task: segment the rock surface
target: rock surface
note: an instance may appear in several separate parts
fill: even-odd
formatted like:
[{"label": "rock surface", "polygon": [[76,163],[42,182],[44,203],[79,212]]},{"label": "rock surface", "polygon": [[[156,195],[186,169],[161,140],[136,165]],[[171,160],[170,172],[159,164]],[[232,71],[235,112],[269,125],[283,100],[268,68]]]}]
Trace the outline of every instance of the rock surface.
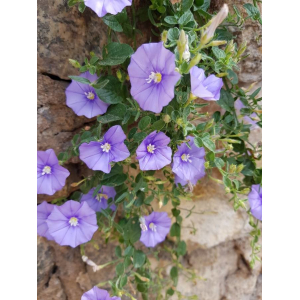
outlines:
[{"label": "rock surface", "polygon": [[[206,213],[202,214],[192,214],[185,222],[184,226],[189,227],[192,221],[197,230],[195,235],[190,234],[191,228],[185,228],[182,233],[187,242],[187,253],[183,260],[185,266],[197,270],[197,274],[207,280],[195,283],[188,282],[181,275],[178,286],[184,295],[197,295],[200,300],[261,300],[261,264],[257,263],[253,271],[249,267],[249,256],[251,252],[248,234],[250,230],[246,214],[242,212],[234,212],[228,198],[217,184],[203,180],[202,185],[198,185],[195,191],[196,196],[194,202],[187,202],[182,206],[187,209],[195,205],[194,211]],[[87,124],[95,120],[77,116],[65,104],[65,89],[69,83],[67,75],[76,74],[76,70],[68,63],[68,59],[72,58],[82,62],[91,50],[100,55],[100,48],[105,43],[107,26],[88,8],[83,14],[79,13],[76,7],[68,8],[66,0],[38,0],[38,150],[54,149],[57,154],[67,148],[73,135]],[[37,291],[39,300],[79,300],[83,293],[95,285],[113,278],[115,266],[110,266],[96,273],[81,260],[80,248],[62,247],[51,241],[38,236],[38,274]],[[247,39],[249,58],[242,62],[239,77],[241,84],[248,85],[255,81],[261,81],[261,45],[256,40],[262,29],[252,22],[247,22],[244,32],[239,36],[239,40]],[[114,252],[115,243],[105,244],[100,234],[94,236],[95,244],[89,244],[86,248],[86,255],[98,265],[116,258]],[[72,174],[68,179],[66,187],[52,197],[39,195],[38,202],[68,195],[73,191],[68,184],[81,180],[88,171],[85,165],[74,161],[66,166]],[[138,45],[149,40],[150,35],[146,23],[141,30],[147,34],[139,38]],[[224,2],[223,0],[212,1],[213,10],[219,9]],[[239,8],[248,1],[230,0],[227,4],[236,4]],[[255,142],[261,139],[261,131],[256,131],[253,138]],[[125,35],[119,34],[120,42],[125,41]]]}]

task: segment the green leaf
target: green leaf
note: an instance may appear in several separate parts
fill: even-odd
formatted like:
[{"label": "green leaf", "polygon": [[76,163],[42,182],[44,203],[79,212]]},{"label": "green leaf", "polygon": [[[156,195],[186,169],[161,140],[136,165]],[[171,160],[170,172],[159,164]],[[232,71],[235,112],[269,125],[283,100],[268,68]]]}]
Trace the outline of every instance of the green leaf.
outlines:
[{"label": "green leaf", "polygon": [[245,8],[245,9],[249,17],[253,20],[258,20],[262,25],[262,22],[260,12],[258,8],[254,6],[250,3],[247,3],[242,6]]},{"label": "green leaf", "polygon": [[225,186],[231,188],[232,184],[230,179],[226,176],[224,174],[223,178],[223,182]]},{"label": "green leaf", "polygon": [[180,32],[178,28],[176,27],[172,28],[168,30],[167,38],[172,42],[176,42],[179,38]]},{"label": "green leaf", "polygon": [[178,281],[178,271],[177,267],[173,266],[170,272],[170,275],[173,281],[175,286],[177,285]]},{"label": "green leaf", "polygon": [[190,12],[192,11],[188,11],[186,12],[179,18],[178,22],[180,25],[184,25],[183,26],[192,21],[194,21],[194,18],[192,13]]},{"label": "green leaf", "polygon": [[[116,104],[122,102],[123,98],[121,94],[121,84],[117,78],[113,76],[109,76],[105,77],[104,76],[100,78],[104,81],[108,80],[107,84],[102,87],[95,89],[95,91],[98,97],[104,102],[110,104]],[[100,83],[102,82],[101,80]]]},{"label": "green leaf", "polygon": [[173,224],[170,230],[170,235],[173,236],[180,237],[180,231],[181,229],[179,224],[177,223],[173,223]]},{"label": "green leaf", "polygon": [[[103,79],[103,77],[100,77],[98,80],[92,83],[91,82],[91,86],[95,88],[96,89],[101,89],[105,87],[109,82],[109,80],[107,79]],[[97,91],[96,92],[97,94]]]},{"label": "green leaf", "polygon": [[138,132],[140,133],[136,133],[133,137],[133,140],[137,142],[139,142],[143,140],[147,135],[147,134],[143,132]]},{"label": "green leaf", "polygon": [[238,77],[236,73],[229,69],[228,71],[227,69],[228,76],[227,76],[233,85],[237,84],[238,82]]},{"label": "green leaf", "polygon": [[134,248],[133,250],[133,248],[130,244],[125,250],[124,253],[125,256],[132,256]]},{"label": "green leaf", "polygon": [[120,280],[120,281],[119,285],[121,289],[127,284],[127,277],[125,274]]},{"label": "green leaf", "polygon": [[90,80],[89,80],[86,78],[85,78],[78,76],[69,76],[70,79],[71,77],[71,79],[84,84],[89,84],[91,83]]},{"label": "green leaf", "polygon": [[151,127],[151,130],[155,130],[159,131],[165,126],[165,122],[163,120],[159,120],[155,122],[154,122]]},{"label": "green leaf", "polygon": [[168,16],[164,18],[164,21],[169,24],[174,25],[178,23],[177,19],[173,16]]},{"label": "green leaf", "polygon": [[103,180],[100,182],[104,185],[109,186],[118,186],[124,183],[127,179],[127,175],[125,174],[113,174],[112,176],[108,176],[112,174],[108,173],[110,174],[106,174],[103,176]]},{"label": "green leaf", "polygon": [[114,15],[104,15],[106,16],[102,17],[103,22],[113,30],[117,32],[123,32],[123,29],[116,16]]},{"label": "green leaf", "polygon": [[148,116],[143,117],[141,120],[140,120],[138,124],[138,128],[142,131],[146,129],[147,127],[151,122],[151,118]]},{"label": "green leaf", "polygon": [[221,107],[230,112],[233,112],[234,110],[234,99],[231,94],[223,89],[221,89],[220,99],[217,102]]},{"label": "green leaf", "polygon": [[82,13],[83,13],[86,7],[84,2],[81,2],[78,6],[78,10]]},{"label": "green leaf", "polygon": [[115,199],[114,200],[115,203],[121,203],[123,199],[124,199],[129,196],[129,194],[127,191],[125,192],[120,195],[116,195]]},{"label": "green leaf", "polygon": [[184,256],[186,253],[186,245],[185,241],[180,241],[178,244],[177,250],[177,254],[180,256]]},{"label": "green leaf", "polygon": [[117,246],[115,249],[115,253],[117,257],[121,258],[122,256],[122,250],[120,246]]},{"label": "green leaf", "polygon": [[215,143],[210,139],[210,135],[208,134],[207,134],[202,137],[202,141],[205,147],[214,152],[216,148],[215,145]]},{"label": "green leaf", "polygon": [[189,10],[193,4],[194,0],[182,0],[182,5],[181,7],[183,12],[185,12]]},{"label": "green leaf", "polygon": [[199,147],[203,147],[203,143],[201,137],[195,137],[194,142],[194,144],[197,146],[195,147],[201,148]]},{"label": "green leaf", "polygon": [[116,273],[119,277],[120,276],[124,273],[125,270],[124,265],[123,263],[118,263],[120,264],[117,264],[116,269]]},{"label": "green leaf", "polygon": [[109,123],[114,121],[123,120],[124,116],[126,112],[126,106],[120,103],[118,104],[112,105],[110,106],[105,114],[100,116],[97,118],[98,122],[102,123],[104,124]]},{"label": "green leaf", "polygon": [[226,57],[226,55],[224,51],[217,47],[212,47],[212,50],[214,54],[217,59],[224,58]]},{"label": "green leaf", "polygon": [[127,223],[124,228],[124,240],[128,241],[132,244],[133,244],[140,239],[141,233],[141,231],[139,219],[138,217],[134,217],[134,218],[129,219]]},{"label": "green leaf", "polygon": [[136,250],[134,251],[133,260],[133,264],[135,268],[139,268],[139,267],[143,266],[143,263],[144,265],[146,259],[146,255],[140,250]]},{"label": "green leaf", "polygon": [[133,49],[127,44],[122,44],[115,42],[109,44],[108,45],[105,50],[106,50],[106,54],[104,58],[99,63],[100,65],[107,66],[113,66],[121,64],[129,57],[134,53]]},{"label": "green leaf", "polygon": [[217,168],[222,169],[223,168],[225,164],[223,160],[221,158],[217,157],[216,157],[214,161]]}]

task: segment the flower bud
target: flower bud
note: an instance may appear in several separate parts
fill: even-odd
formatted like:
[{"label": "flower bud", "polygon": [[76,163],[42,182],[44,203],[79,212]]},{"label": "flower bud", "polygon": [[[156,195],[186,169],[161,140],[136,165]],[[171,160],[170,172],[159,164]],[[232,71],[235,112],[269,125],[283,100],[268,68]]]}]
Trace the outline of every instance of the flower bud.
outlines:
[{"label": "flower bud", "polygon": [[219,78],[224,77],[228,75],[228,73],[219,73],[215,76]]},{"label": "flower bud", "polygon": [[167,114],[163,116],[163,120],[165,123],[169,123],[171,121],[171,117]]},{"label": "flower bud", "polygon": [[223,45],[227,43],[227,41],[223,40],[219,41],[213,41],[206,46],[211,46],[211,47]]},{"label": "flower bud", "polygon": [[227,150],[232,150],[233,148],[234,147],[230,144],[227,144],[226,147]]},{"label": "flower bud", "polygon": [[237,166],[236,172],[239,173],[243,170],[244,166],[245,165],[241,164]]},{"label": "flower bud", "polygon": [[182,118],[178,118],[176,121],[176,123],[180,126],[181,126],[185,123],[184,122]]},{"label": "flower bud", "polygon": [[233,52],[235,48],[234,46],[234,42],[232,39],[227,45],[225,49],[225,53],[227,54]]},{"label": "flower bud", "polygon": [[246,188],[238,192],[241,194],[247,194],[251,191],[250,190],[249,188]]},{"label": "flower bud", "polygon": [[226,193],[230,193],[230,188],[228,187],[226,187],[225,190]]},{"label": "flower bud", "polygon": [[120,70],[117,70],[116,74],[118,79],[119,79],[120,82],[123,82],[122,74]]},{"label": "flower bud", "polygon": [[164,30],[161,35],[161,39],[163,43],[166,43],[167,41],[167,37],[168,31]]},{"label": "flower bud", "polygon": [[216,28],[222,23],[227,16],[228,14],[228,8],[227,4],[224,4],[222,8],[217,15],[213,17],[209,23],[206,25],[208,26],[203,33],[201,37],[200,43],[203,45],[206,45],[213,37],[215,33]]},{"label": "flower bud", "polygon": [[210,165],[209,161],[207,161],[204,163],[205,169],[208,169]]},{"label": "flower bud", "polygon": [[237,52],[236,57],[240,57],[245,51],[247,47],[247,43],[245,40],[239,47]]},{"label": "flower bud", "polygon": [[75,60],[71,59],[69,59],[69,63],[74,67],[76,68],[80,68],[81,66],[79,62]]},{"label": "flower bud", "polygon": [[236,172],[237,167],[235,167],[237,166],[233,164],[231,165],[230,165],[229,169],[229,173],[231,173],[231,174]]},{"label": "flower bud", "polygon": [[189,70],[193,67],[197,65],[200,61],[202,57],[203,56],[199,53],[193,57],[189,64],[188,69]]},{"label": "flower bud", "polygon": [[185,33],[184,30],[181,30],[180,34],[179,39],[177,42],[177,47],[179,54],[180,62],[182,58],[187,61],[189,61],[190,57],[189,47],[188,42],[188,37]]}]

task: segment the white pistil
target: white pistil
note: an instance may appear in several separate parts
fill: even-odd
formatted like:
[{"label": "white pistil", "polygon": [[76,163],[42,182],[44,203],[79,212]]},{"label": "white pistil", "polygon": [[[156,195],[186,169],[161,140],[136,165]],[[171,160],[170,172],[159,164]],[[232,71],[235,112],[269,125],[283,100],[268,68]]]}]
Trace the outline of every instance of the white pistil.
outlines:
[{"label": "white pistil", "polygon": [[140,228],[141,226],[142,231],[147,231],[148,229],[145,223],[145,218],[144,217],[140,217],[139,219],[140,223]]},{"label": "white pistil", "polygon": [[101,147],[103,151],[103,152],[107,152],[108,153],[110,151],[111,147],[112,146],[108,143],[104,143],[106,144],[101,145]]},{"label": "white pistil", "polygon": [[158,73],[152,72],[151,73],[147,79],[146,80],[147,83],[151,83],[153,81],[156,83],[160,83],[162,79],[162,77],[161,73],[157,72]]},{"label": "white pistil", "polygon": [[108,196],[105,194],[99,193],[96,195],[96,199],[100,202],[102,201],[102,198],[107,199],[108,199]]},{"label": "white pistil", "polygon": [[157,227],[154,223],[150,223],[149,226],[150,229],[154,232],[156,232],[156,227]]},{"label": "white pistil", "polygon": [[155,150],[156,150],[155,145],[149,144],[147,147],[147,151],[152,154],[153,154]]},{"label": "white pistil", "polygon": [[183,154],[181,157],[182,161],[189,162],[191,163],[193,161],[190,159],[190,155],[188,154]]},{"label": "white pistil", "polygon": [[94,100],[95,96],[93,92],[87,92],[89,93],[85,92],[86,97],[90,100]]},{"label": "white pistil", "polygon": [[49,174],[51,174],[51,167],[49,166],[45,166],[42,171],[42,175]]},{"label": "white pistil", "polygon": [[69,220],[69,224],[72,226],[77,226],[78,224],[78,219],[75,217],[71,217]]}]

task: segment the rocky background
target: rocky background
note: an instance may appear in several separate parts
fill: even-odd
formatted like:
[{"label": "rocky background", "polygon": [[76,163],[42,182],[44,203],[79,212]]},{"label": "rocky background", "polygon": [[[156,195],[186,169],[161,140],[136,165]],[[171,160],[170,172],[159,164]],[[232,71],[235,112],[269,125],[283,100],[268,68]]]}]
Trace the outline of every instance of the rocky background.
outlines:
[{"label": "rocky background", "polygon": [[[257,263],[252,271],[249,266],[249,256],[251,252],[248,233],[251,229],[248,223],[247,215],[242,211],[234,212],[231,203],[228,202],[229,196],[225,195],[222,187],[205,178],[195,189],[195,199],[181,206],[187,209],[195,206],[195,212],[207,212],[203,214],[192,214],[185,222],[182,234],[187,243],[187,253],[182,261],[185,266],[196,270],[198,275],[206,279],[195,283],[187,282],[184,277],[180,277],[178,285],[182,293],[188,296],[196,295],[202,300],[261,300],[261,264]],[[94,12],[87,8],[83,14],[79,13],[76,7],[68,8],[66,0],[38,0],[38,67],[38,100],[37,104],[38,118],[37,146],[38,150],[54,149],[57,154],[67,148],[73,135],[83,127],[95,121],[84,117],[78,117],[65,104],[65,89],[69,83],[68,75],[75,75],[76,71],[68,62],[68,57],[82,62],[91,50],[100,54],[100,49],[106,41],[106,26]],[[37,260],[38,274],[37,291],[39,300],[79,300],[82,294],[100,282],[108,280],[114,276],[114,265],[96,273],[82,261],[79,248],[62,247],[51,241],[37,237],[38,255]],[[242,62],[239,77],[241,86],[248,86],[254,82],[261,85],[261,46],[257,39],[261,34],[261,28],[250,20],[242,33],[238,33],[238,40],[248,40],[249,58]],[[66,166],[71,173],[63,190],[58,192],[53,197],[38,195],[38,203],[62,196],[68,196],[72,191],[69,184],[80,180],[82,175],[89,172],[86,167],[77,160],[73,160]],[[99,234],[94,237],[99,248],[87,245],[86,255],[96,263],[101,265],[114,258],[114,243],[105,245]],[[144,28],[138,28],[145,34],[139,37],[138,44],[148,42],[150,37],[149,24],[143,24]],[[261,141],[261,130],[254,130],[252,138],[254,143]],[[228,5],[234,4],[240,7],[249,0],[227,0]],[[212,9],[217,10],[225,2],[221,0],[212,1]],[[197,229],[196,234],[190,234],[192,221]],[[159,263],[162,266],[169,263],[162,258]],[[120,42],[125,41],[126,37],[120,34]],[[159,262],[153,259],[154,266]]]}]

